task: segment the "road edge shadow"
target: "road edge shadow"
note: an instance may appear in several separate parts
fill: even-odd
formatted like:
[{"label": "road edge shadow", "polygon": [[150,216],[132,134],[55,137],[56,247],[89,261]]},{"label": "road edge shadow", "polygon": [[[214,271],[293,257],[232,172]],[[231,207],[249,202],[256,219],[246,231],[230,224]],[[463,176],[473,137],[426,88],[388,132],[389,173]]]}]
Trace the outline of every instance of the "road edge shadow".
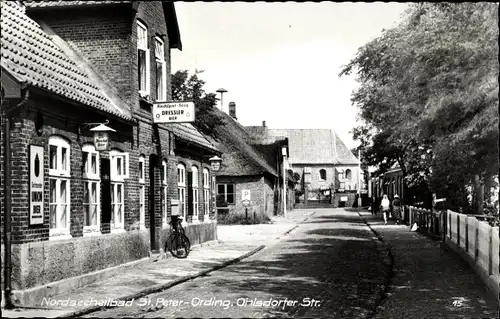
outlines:
[{"label": "road edge shadow", "polygon": [[373,318],[377,313],[380,309],[380,306],[389,298],[390,294],[390,289],[394,276],[394,256],[390,244],[385,241],[382,235],[372,228],[370,223],[358,212],[359,216],[372,232],[378,240],[378,242],[382,245],[383,249],[387,252],[387,256],[384,258],[384,262],[388,268],[388,273],[385,281],[380,288],[380,291],[376,298],[375,303],[371,312],[368,316],[368,318]]}]

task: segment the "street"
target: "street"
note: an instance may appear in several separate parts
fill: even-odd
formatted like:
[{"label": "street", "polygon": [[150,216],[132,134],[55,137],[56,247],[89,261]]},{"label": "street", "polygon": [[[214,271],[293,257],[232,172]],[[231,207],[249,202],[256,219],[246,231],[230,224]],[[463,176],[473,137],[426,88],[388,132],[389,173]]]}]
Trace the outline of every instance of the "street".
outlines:
[{"label": "street", "polygon": [[331,210],[320,210],[311,218],[275,244],[240,262],[207,275],[176,286],[162,292],[136,299],[125,306],[113,308],[89,314],[84,317],[132,317],[143,318],[162,317],[166,318],[179,317],[280,317],[288,316],[299,317],[363,318],[373,314],[382,288],[389,276],[389,265],[386,252],[356,212],[349,212],[339,209]]}]

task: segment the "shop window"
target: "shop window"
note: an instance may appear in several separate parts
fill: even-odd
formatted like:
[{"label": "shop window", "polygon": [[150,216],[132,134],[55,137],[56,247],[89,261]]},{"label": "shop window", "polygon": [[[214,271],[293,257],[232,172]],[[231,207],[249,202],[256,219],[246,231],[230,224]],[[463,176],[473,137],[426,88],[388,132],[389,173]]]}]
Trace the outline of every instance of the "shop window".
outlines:
[{"label": "shop window", "polygon": [[94,145],[88,144],[82,147],[83,171],[84,197],[83,195],[84,218],[84,230],[83,228],[84,235],[92,233],[100,234],[100,190],[101,184],[99,172],[99,154],[95,149]]},{"label": "shop window", "polygon": [[166,71],[165,52],[164,48],[164,44],[163,40],[158,37],[155,37],[155,50],[156,72],[156,97],[157,101],[166,101],[166,78],[167,80]]},{"label": "shop window", "polygon": [[139,93],[145,95],[149,95],[150,89],[150,55],[148,47],[148,33],[147,28],[144,24],[137,20],[137,38],[138,60],[138,75]]},{"label": "shop window", "polygon": [[218,184],[217,187],[217,194],[220,202],[221,199],[222,200],[228,204],[235,204],[234,184]]},{"label": "shop window", "polygon": [[56,136],[49,137],[49,198],[50,216],[49,218],[50,228],[49,232],[50,236],[70,236],[70,162],[70,143],[63,138]]}]

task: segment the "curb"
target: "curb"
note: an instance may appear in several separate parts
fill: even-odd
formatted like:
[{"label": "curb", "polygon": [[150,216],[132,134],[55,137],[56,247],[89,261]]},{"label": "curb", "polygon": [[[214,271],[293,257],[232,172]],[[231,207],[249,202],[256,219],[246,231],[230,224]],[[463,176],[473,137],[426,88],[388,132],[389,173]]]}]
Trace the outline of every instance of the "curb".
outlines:
[{"label": "curb", "polygon": [[[162,291],[185,282],[199,277],[204,276],[213,271],[226,267],[250,256],[258,252],[266,247],[265,245],[261,245],[246,253],[236,258],[229,260],[218,265],[213,266],[210,268],[191,275],[184,276],[168,283],[160,284],[146,288],[134,294],[127,296],[119,298],[112,300],[121,301],[127,301],[139,298],[143,296]],[[109,308],[114,308],[111,306],[95,306],[76,311],[59,316],[54,318],[73,318],[85,315],[90,313]]]},{"label": "curb", "polygon": [[388,276],[385,282],[382,286],[380,290],[380,295],[377,296],[375,300],[375,304],[374,308],[368,317],[371,318],[377,313],[377,309],[390,295],[389,290],[392,284],[392,280],[394,276],[394,255],[392,254],[391,247],[377,231],[373,229],[368,221],[358,212],[359,216],[369,228],[382,245],[388,254],[388,260],[383,260],[389,268]]}]

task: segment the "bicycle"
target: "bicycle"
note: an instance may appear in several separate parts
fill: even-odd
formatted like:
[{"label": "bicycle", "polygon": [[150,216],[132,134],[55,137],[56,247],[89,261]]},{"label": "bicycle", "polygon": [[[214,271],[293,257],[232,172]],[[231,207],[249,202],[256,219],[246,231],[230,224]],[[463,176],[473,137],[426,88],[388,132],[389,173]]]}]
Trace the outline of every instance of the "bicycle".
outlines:
[{"label": "bicycle", "polygon": [[182,226],[182,217],[178,217],[174,215],[171,219],[170,226],[171,232],[167,239],[165,243],[165,251],[168,249],[173,256],[177,258],[186,258],[189,254],[191,246],[190,242],[188,238],[185,234],[185,230]]}]

